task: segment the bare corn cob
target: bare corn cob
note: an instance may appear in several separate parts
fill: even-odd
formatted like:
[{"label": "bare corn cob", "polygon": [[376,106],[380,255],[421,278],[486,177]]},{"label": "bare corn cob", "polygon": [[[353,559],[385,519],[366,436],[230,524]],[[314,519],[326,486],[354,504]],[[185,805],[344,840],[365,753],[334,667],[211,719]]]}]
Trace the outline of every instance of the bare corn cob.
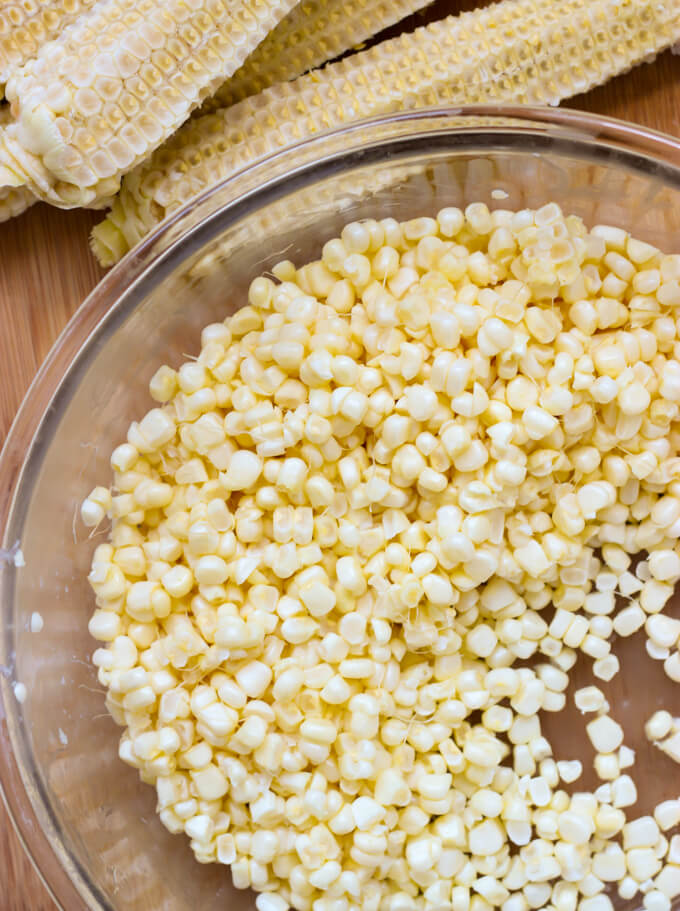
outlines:
[{"label": "bare corn cob", "polygon": [[675,0],[506,0],[489,8],[445,19],[396,38],[289,83],[275,86],[220,112],[192,120],[149,159],[127,176],[107,218],[92,231],[93,250],[103,264],[110,265],[166,216],[208,186],[270,152],[327,129],[368,116],[437,103],[459,104],[509,101],[552,104],[593,87],[647,59],[680,39],[680,4]]},{"label": "bare corn cob", "polygon": [[208,113],[236,103],[278,82],[287,82],[360,45],[374,35],[428,5],[433,0],[302,0],[279,24],[247,59],[244,64],[201,108],[201,113]]},{"label": "bare corn cob", "polygon": [[75,21],[80,14],[91,7],[98,0],[21,0],[6,0],[0,8],[0,85],[4,85],[12,70],[22,65],[36,55],[40,47],[57,36],[63,28]]},{"label": "bare corn cob", "polygon": [[0,187],[27,187],[39,197],[60,206],[100,205],[116,192],[123,174],[144,158],[178,128],[194,109],[234,73],[258,44],[294,6],[295,0],[158,0],[102,0],[63,30],[57,39],[42,46],[35,58],[11,73],[5,88],[14,121],[0,130]]}]

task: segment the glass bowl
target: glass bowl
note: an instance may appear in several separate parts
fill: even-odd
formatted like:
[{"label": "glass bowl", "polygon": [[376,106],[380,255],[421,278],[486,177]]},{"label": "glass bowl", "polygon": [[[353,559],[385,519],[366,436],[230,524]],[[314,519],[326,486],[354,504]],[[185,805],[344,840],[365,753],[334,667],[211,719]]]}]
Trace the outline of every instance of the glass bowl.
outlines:
[{"label": "glass bowl", "polygon": [[[0,525],[4,550],[22,549],[26,565],[18,568],[7,554],[0,564],[0,782],[17,831],[59,907],[68,911],[174,911],[254,908],[252,893],[234,891],[227,868],[196,864],[184,838],[167,834],[156,817],[154,792],[117,758],[118,729],[105,713],[103,694],[89,660],[95,644],[86,631],[93,600],[86,579],[92,550],[104,533],[89,534],[79,519],[79,503],[97,482],[109,483],[108,454],[124,438],[129,421],[151,407],[146,384],[159,363],[177,363],[198,351],[201,326],[223,318],[243,303],[250,279],[284,258],[304,263],[347,221],[367,216],[407,218],[478,200],[503,208],[537,207],[553,199],[591,224],[604,222],[628,228],[638,237],[670,251],[680,251],[680,142],[641,128],[566,110],[477,107],[427,110],[363,122],[311,140],[274,155],[224,181],[176,213],[105,277],[68,324],[32,385],[12,427],[0,459]],[[677,797],[678,767],[644,741],[643,722],[658,706],[678,706],[678,691],[646,654],[639,636],[614,645],[624,668],[607,689],[615,716],[625,723],[628,744],[636,749],[640,802],[631,812],[646,812],[665,795]],[[582,754],[588,771],[593,762],[582,736],[583,723],[568,710],[547,728],[562,759]],[[29,620],[35,610],[43,616],[44,629],[32,634]],[[13,684],[19,680],[27,689],[23,704],[16,699]],[[586,664],[574,675],[580,683],[591,678]]]}]

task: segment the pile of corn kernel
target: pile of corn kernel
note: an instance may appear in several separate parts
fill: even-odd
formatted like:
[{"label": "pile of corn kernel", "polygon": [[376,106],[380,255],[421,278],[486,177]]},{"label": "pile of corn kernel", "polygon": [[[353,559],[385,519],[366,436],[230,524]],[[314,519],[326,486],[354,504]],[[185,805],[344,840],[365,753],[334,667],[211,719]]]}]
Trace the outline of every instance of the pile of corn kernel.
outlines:
[{"label": "pile of corn kernel", "polygon": [[[299,268],[286,261],[251,284],[248,306],[202,332],[202,353],[176,370],[162,366],[150,381],[153,408],[112,454],[113,488],[95,488],[81,508],[87,525],[112,518],[111,542],[97,546],[89,578],[98,601],[89,631],[106,644],[93,655],[113,718],[125,727],[119,755],[157,788],[159,817],[171,832],[186,832],[198,861],[229,864],[236,887],[256,889],[258,911],[530,911],[611,911],[614,900],[640,897],[646,911],[668,911],[680,890],[680,798],[676,792],[649,816],[626,819],[638,795],[629,770],[636,758],[598,685],[576,691],[601,785],[593,792],[578,788],[581,761],[555,755],[541,728],[541,713],[563,710],[570,671],[581,652],[591,659],[595,679],[609,681],[620,669],[610,638],[646,630],[648,653],[680,682],[679,621],[663,612],[680,574],[680,320],[680,256],[668,256],[611,226],[591,229],[551,203],[536,211],[493,211],[480,203],[399,224],[391,218],[349,224],[316,261]],[[680,762],[680,720],[663,710],[648,720],[647,736]]]}]

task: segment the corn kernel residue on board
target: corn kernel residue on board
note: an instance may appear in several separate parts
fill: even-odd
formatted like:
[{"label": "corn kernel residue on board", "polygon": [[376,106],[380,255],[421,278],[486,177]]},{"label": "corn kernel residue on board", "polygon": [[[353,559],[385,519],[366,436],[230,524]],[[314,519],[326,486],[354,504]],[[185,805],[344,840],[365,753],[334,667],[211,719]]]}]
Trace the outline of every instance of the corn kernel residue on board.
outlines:
[{"label": "corn kernel residue on board", "polygon": [[[663,612],[680,574],[679,344],[680,256],[662,253],[615,227],[587,227],[551,203],[536,211],[494,211],[480,203],[399,224],[391,218],[351,224],[324,246],[321,260],[298,268],[288,261],[251,284],[248,307],[203,331],[201,356],[176,370],[161,366],[149,385],[158,406],[134,424],[112,456],[113,487],[97,487],[82,506],[87,525],[112,517],[111,542],[97,546],[89,579],[98,600],[89,631],[105,644],[94,656],[111,714],[124,727],[119,754],[156,787],[161,821],[173,832],[185,832],[199,861],[229,863],[236,887],[254,887],[260,911],[412,911],[416,909],[610,911],[612,888],[625,900],[640,894],[646,911],[668,911],[680,888],[680,800],[675,792],[649,816],[626,819],[638,796],[624,730],[597,685],[575,692],[602,784],[593,792],[562,787],[579,780],[583,765],[571,756],[554,756],[539,713],[561,711],[577,654],[590,656],[596,678],[608,681],[620,670],[609,639],[646,629],[648,651],[678,683],[680,623]],[[649,718],[646,735],[680,762],[680,730],[670,711]]]}]

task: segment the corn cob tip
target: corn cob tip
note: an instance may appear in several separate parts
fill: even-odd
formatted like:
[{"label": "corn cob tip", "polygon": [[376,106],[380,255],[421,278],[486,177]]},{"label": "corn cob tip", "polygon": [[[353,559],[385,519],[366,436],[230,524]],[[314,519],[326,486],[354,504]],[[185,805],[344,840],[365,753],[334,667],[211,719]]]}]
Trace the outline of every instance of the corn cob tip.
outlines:
[{"label": "corn cob tip", "polygon": [[[16,127],[6,115],[0,123],[0,191],[22,188],[30,185],[30,163],[28,167],[19,162],[13,150],[17,142],[12,133],[16,132]],[[22,156],[26,164],[33,157],[25,152]]]},{"label": "corn cob tip", "polygon": [[0,189],[0,223],[18,216],[28,209],[37,201],[34,195],[25,187],[9,188]]},{"label": "corn cob tip", "polygon": [[15,189],[24,186],[24,183],[20,180],[18,180],[16,176],[9,167],[0,163],[0,190],[11,189]]},{"label": "corn cob tip", "polygon": [[101,266],[107,268],[118,262],[129,249],[129,245],[119,228],[109,221],[105,220],[94,226],[90,235],[90,245],[92,252]]},{"label": "corn cob tip", "polygon": [[21,173],[3,143],[2,131],[0,128],[0,191],[24,187],[28,182],[27,175]]}]

